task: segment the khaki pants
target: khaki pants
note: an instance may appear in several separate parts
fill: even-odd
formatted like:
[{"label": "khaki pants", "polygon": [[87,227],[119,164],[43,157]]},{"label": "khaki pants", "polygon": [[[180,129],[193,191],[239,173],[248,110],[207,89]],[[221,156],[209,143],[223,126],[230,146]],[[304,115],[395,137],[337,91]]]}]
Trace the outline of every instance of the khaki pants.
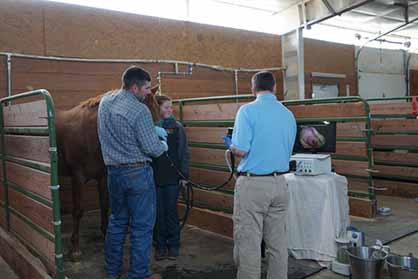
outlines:
[{"label": "khaki pants", "polygon": [[240,176],[237,180],[235,188],[233,222],[234,220],[234,260],[238,268],[237,279],[259,279],[261,275],[261,242],[263,238],[267,246],[266,252],[268,264],[267,279],[287,279],[288,255],[287,248],[288,244],[286,227],[287,213],[289,196],[287,185],[284,176],[252,177]]}]

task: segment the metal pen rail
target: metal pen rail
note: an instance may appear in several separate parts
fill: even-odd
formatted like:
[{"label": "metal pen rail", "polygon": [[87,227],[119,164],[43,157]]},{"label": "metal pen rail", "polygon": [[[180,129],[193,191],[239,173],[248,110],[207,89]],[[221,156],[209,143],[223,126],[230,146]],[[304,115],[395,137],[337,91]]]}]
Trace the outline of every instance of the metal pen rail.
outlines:
[{"label": "metal pen rail", "polygon": [[[51,96],[47,90],[41,89],[15,95],[0,99],[1,109],[0,113],[1,135],[2,152],[1,156],[3,173],[3,180],[5,199],[4,207],[6,215],[6,226],[8,231],[10,231],[10,214],[13,214],[45,238],[54,243],[55,265],[55,277],[61,279],[65,278],[63,268],[63,257],[61,233],[61,220],[59,191],[58,172],[58,160],[55,127],[55,113],[54,104]],[[43,97],[46,105],[47,115],[47,128],[4,128],[3,108],[12,101],[35,97]],[[5,143],[5,135],[35,135],[49,136],[49,150],[50,160],[49,165],[42,163],[15,157],[7,154],[7,147]],[[6,162],[11,162],[15,164],[49,173],[50,177],[50,181],[51,201],[20,186],[8,180]],[[17,210],[10,206],[9,201],[9,189],[16,191],[35,201],[36,201],[52,209],[53,217],[53,234],[48,231]],[[40,258],[44,258],[31,244],[15,233],[13,234],[27,246],[29,250]]]},{"label": "metal pen rail", "polygon": [[[285,106],[300,105],[334,104],[343,103],[353,103],[358,102],[363,105],[364,114],[360,116],[342,117],[329,117],[297,118],[297,123],[314,123],[320,121],[345,122],[365,122],[364,137],[337,137],[337,141],[360,142],[365,142],[367,147],[367,157],[358,156],[342,155],[333,154],[332,158],[337,159],[351,161],[367,161],[368,165],[367,174],[368,192],[354,191],[348,191],[351,196],[367,198],[371,200],[375,200],[375,189],[373,185],[372,174],[374,165],[373,154],[373,150],[371,142],[372,130],[370,116],[370,108],[368,103],[360,97],[354,96],[352,97],[324,98],[320,99],[296,100],[281,101]],[[179,105],[179,119],[181,123],[187,127],[230,127],[234,125],[234,119],[218,120],[184,120],[184,108],[186,105],[203,103],[207,104],[211,102],[229,101],[248,101],[256,98],[252,95],[248,94],[244,95],[210,96],[212,97],[193,98],[177,99],[172,102]],[[228,168],[224,166],[212,164],[191,161],[190,166],[192,167],[210,170],[229,172]],[[189,146],[211,149],[225,149],[222,144],[206,142],[190,142]],[[346,175],[353,178],[364,178],[353,175]]]}]

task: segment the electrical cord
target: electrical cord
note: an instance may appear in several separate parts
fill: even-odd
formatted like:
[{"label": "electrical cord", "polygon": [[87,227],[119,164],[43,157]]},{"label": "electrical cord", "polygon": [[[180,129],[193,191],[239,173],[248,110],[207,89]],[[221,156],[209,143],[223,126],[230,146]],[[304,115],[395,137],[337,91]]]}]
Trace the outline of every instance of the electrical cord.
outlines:
[{"label": "electrical cord", "polygon": [[182,180],[186,181],[186,194],[184,198],[185,204],[186,204],[186,208],[182,218],[180,218],[180,229],[183,229],[188,219],[190,212],[194,205],[194,191],[193,187],[204,190],[209,191],[215,191],[220,189],[226,186],[232,179],[232,178],[236,179],[235,172],[235,158],[229,149],[225,151],[225,157],[228,167],[230,171],[230,175],[226,181],[218,186],[210,187],[203,186],[190,180],[184,176],[180,169],[176,165],[173,161],[168,154],[168,152],[164,152],[165,157],[166,156],[170,163]]},{"label": "electrical cord", "polygon": [[227,154],[229,154],[230,160],[231,161],[227,160],[228,167],[230,171],[230,175],[227,180],[223,183],[217,186],[211,187],[207,187],[194,182],[189,179],[185,177],[169,156],[167,152],[164,153],[165,155],[168,159],[171,165],[176,171],[181,178],[186,181],[193,186],[199,189],[205,190],[208,191],[215,191],[220,189],[224,187],[234,178],[235,168],[235,159],[234,155],[229,151],[231,150],[226,150],[225,155],[227,157],[226,153]]}]

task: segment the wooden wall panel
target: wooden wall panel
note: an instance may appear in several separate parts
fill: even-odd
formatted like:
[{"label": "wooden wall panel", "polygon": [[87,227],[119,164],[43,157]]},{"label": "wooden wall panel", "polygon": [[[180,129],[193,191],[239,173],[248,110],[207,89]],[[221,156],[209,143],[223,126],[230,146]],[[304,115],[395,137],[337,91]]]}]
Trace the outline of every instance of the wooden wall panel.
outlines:
[{"label": "wooden wall panel", "polygon": [[358,191],[367,192],[368,190],[369,185],[368,184],[368,179],[366,178],[348,177],[347,176],[348,185],[348,189],[354,191]]},{"label": "wooden wall panel", "polygon": [[306,105],[297,105],[287,106],[292,111],[296,118],[306,118],[329,117],[348,117],[363,116],[367,113],[365,113],[363,104],[359,103],[347,103],[343,104],[328,104]]},{"label": "wooden wall panel", "polygon": [[[186,133],[190,142],[200,142],[219,143],[223,143],[222,137],[226,135],[227,128],[221,127],[186,127]],[[364,137],[364,134],[365,124],[361,122],[348,122],[344,123],[340,122],[341,123],[337,123],[337,137]],[[349,143],[338,142],[337,145],[344,144],[346,147]],[[355,147],[359,143],[352,143]]]},{"label": "wooden wall panel", "polygon": [[41,55],[93,58],[117,58],[166,59],[188,61],[235,67],[250,67],[255,68],[276,66],[281,64],[280,36],[234,29],[218,27],[189,22],[177,21],[140,15],[45,1],[15,0],[5,0],[0,3],[0,51],[19,52]]},{"label": "wooden wall panel", "polygon": [[[8,233],[4,230],[0,230],[0,247],[3,247],[0,251],[1,256],[14,272],[17,274],[18,278],[35,278],[52,279],[45,268],[44,264],[39,261],[39,258],[31,254],[26,247],[25,247],[18,241]],[[54,268],[53,263],[48,262],[47,264],[50,268],[49,270],[53,272]]]},{"label": "wooden wall panel", "polygon": [[50,174],[37,170],[23,166],[9,162],[7,162],[6,165],[7,176],[9,181],[25,189],[41,196],[47,199],[51,200],[51,195],[49,187],[50,183]]},{"label": "wooden wall panel", "polygon": [[223,143],[223,142],[222,138],[226,135],[227,129],[223,127],[222,128],[216,127],[186,127],[186,132],[189,142],[200,142],[219,143]]},{"label": "wooden wall panel", "polygon": [[418,153],[413,153],[405,151],[393,152],[375,151],[373,152],[374,160],[377,161],[386,161],[404,163],[408,163],[417,164],[418,160]]},{"label": "wooden wall panel", "polygon": [[350,197],[349,199],[350,215],[355,216],[357,216],[367,218],[372,218],[376,216],[377,207],[377,203],[376,200],[372,201],[371,200],[358,198]]},{"label": "wooden wall panel", "polygon": [[[350,88],[350,95],[358,95],[357,84],[357,80],[355,72],[355,47],[352,45],[348,45],[309,39],[304,39],[304,52],[305,56],[304,60],[305,72],[309,75],[313,72],[329,73],[334,74],[346,74],[342,87],[344,88],[343,95],[346,94],[345,88],[348,84]],[[310,86],[307,84],[305,87],[309,94],[310,92]],[[309,83],[309,79],[307,79],[305,83]]]},{"label": "wooden wall panel", "polygon": [[375,187],[384,188],[386,188],[386,190],[377,192],[380,194],[391,196],[395,196],[409,198],[414,198],[418,197],[418,184],[416,183],[405,182],[389,180],[378,179],[374,179],[374,183]]},{"label": "wooden wall panel", "polygon": [[9,203],[11,207],[19,212],[29,219],[34,223],[39,225],[53,234],[53,226],[52,209],[34,200],[33,200],[26,196],[12,189],[9,189]]},{"label": "wooden wall panel", "polygon": [[392,102],[388,103],[371,103],[370,106],[370,110],[371,114],[411,114],[412,112],[412,105],[411,103],[401,102]]},{"label": "wooden wall panel", "polygon": [[[329,104],[307,105],[294,105],[288,106],[296,118],[306,118],[335,117],[348,117],[365,116],[364,106],[360,103],[347,103],[345,104]],[[217,120],[234,119],[239,107],[245,103],[220,103],[218,104],[202,104],[185,105],[183,109],[183,120]]]},{"label": "wooden wall panel", "polygon": [[43,162],[49,164],[50,159],[49,152],[49,137],[43,136],[32,136],[10,135],[5,135],[5,144],[6,154],[9,155],[30,160]]},{"label": "wooden wall panel", "polygon": [[[77,105],[82,101],[113,89],[121,88],[121,76],[124,70],[134,63],[96,63],[57,61],[50,61],[22,58],[14,58],[12,72],[13,94],[35,89],[44,88],[48,89],[53,97],[55,105],[57,109],[69,109]],[[161,85],[161,89],[162,93],[167,95],[174,99],[188,97],[202,97],[234,94],[234,76],[233,72],[221,71],[195,66],[191,76],[181,76],[163,75]],[[174,68],[173,64],[139,63],[135,63],[149,71],[153,79],[152,83],[156,84],[157,72],[173,72]],[[244,85],[251,82],[247,79]]]},{"label": "wooden wall panel", "polygon": [[42,1],[3,0],[0,4],[0,51],[9,52],[28,53],[41,55],[45,54],[45,39],[43,29],[44,29]]},{"label": "wooden wall panel", "polygon": [[187,121],[188,120],[228,120],[235,119],[235,116],[241,104],[231,103],[223,103],[221,104],[187,105],[183,106],[183,120]]},{"label": "wooden wall panel", "polygon": [[380,172],[376,174],[376,177],[379,177],[379,173],[380,174],[387,176],[399,176],[411,178],[415,179],[418,183],[418,168],[411,167],[395,166],[376,165],[375,164],[374,169],[379,171]]},{"label": "wooden wall panel", "polygon": [[338,123],[337,124],[337,137],[365,137],[365,132],[364,134],[365,127],[365,123],[363,122],[340,122]]},{"label": "wooden wall panel", "polygon": [[337,142],[336,146],[336,150],[335,154],[340,155],[355,156],[366,157],[368,156],[367,151],[367,144],[363,142]]},{"label": "wooden wall panel", "polygon": [[[69,109],[77,105],[84,100],[104,93],[110,90],[120,88],[121,86],[121,78],[123,71],[134,63],[92,63],[74,62],[50,61],[22,58],[14,58],[12,74],[13,80],[13,94],[34,89],[44,88],[50,91],[57,109]],[[150,72],[154,79],[155,84],[155,77],[158,71],[165,71],[169,69],[171,65],[165,64],[147,64],[141,65],[137,64]]]},{"label": "wooden wall panel", "polygon": [[229,212],[227,213],[232,213],[234,204],[234,196],[231,194],[222,193],[220,192],[208,191],[195,188],[194,191],[194,199],[195,205],[218,211]]},{"label": "wooden wall panel", "polygon": [[[225,159],[225,150],[192,147],[190,148],[191,156],[191,161],[209,164],[213,164],[222,166],[226,166]],[[338,142],[336,151],[335,155],[356,156],[363,157],[367,157],[367,144],[360,142]],[[235,163],[238,165],[239,161]]]},{"label": "wooden wall panel", "polygon": [[[418,153],[408,151],[403,147],[414,148],[418,148],[418,136],[412,133],[418,131],[418,121],[415,119],[372,119],[372,125],[373,129],[378,132],[393,132],[390,134],[375,134],[372,138],[372,142],[375,148],[373,153],[375,162],[374,169],[378,170],[378,173],[373,173],[375,187],[386,188],[384,191],[379,191],[380,194],[389,195],[411,198],[416,196],[418,187]],[[371,103],[371,110],[373,114],[412,114],[412,103],[397,101],[388,101],[380,103]],[[398,150],[380,150],[379,147],[392,146]]]},{"label": "wooden wall panel", "polygon": [[50,241],[36,231],[14,214],[10,214],[10,222],[11,230],[33,246],[37,251],[39,253],[45,257],[49,261],[49,265],[53,266],[55,261],[54,252],[54,243]]},{"label": "wooden wall panel", "polygon": [[418,131],[418,120],[416,119],[387,119],[383,120],[372,120],[372,127],[375,131],[384,132],[396,131],[397,132]]},{"label": "wooden wall panel", "polygon": [[395,146],[393,145],[400,146],[411,146],[418,147],[418,135],[374,135],[372,138],[372,142],[374,145],[383,146]]},{"label": "wooden wall panel", "polygon": [[[225,172],[209,170],[192,167],[190,169],[190,179],[194,182],[214,186],[219,185],[225,182],[228,178],[229,177],[229,173]],[[229,182],[225,188],[230,190],[234,189],[235,180],[231,180],[233,181]]]},{"label": "wooden wall panel", "polygon": [[[47,126],[47,118],[46,120],[47,113],[45,101],[39,101],[35,102],[20,104],[16,104],[9,106],[3,108],[4,122],[4,126],[10,126],[14,127],[19,126]],[[23,90],[20,92],[29,91],[27,90]],[[41,86],[36,89],[42,88]]]},{"label": "wooden wall panel", "polygon": [[360,161],[359,162],[355,161],[337,160],[332,160],[332,164],[335,169],[337,173],[344,175],[350,175],[366,177],[368,176],[368,172],[365,170],[368,169],[368,162],[364,162]]},{"label": "wooden wall panel", "polygon": [[[211,211],[211,210],[194,207],[190,212],[188,220],[189,224],[199,227],[201,229],[207,230],[227,237],[232,238],[233,234],[233,224],[232,219],[230,214],[219,212]],[[184,214],[185,206],[182,204],[178,204],[178,209],[180,216]]]},{"label": "wooden wall panel", "polygon": [[[193,61],[210,64],[246,67],[250,65],[258,66],[261,64],[265,66],[281,62],[280,41],[278,36],[233,29],[145,16],[108,11],[90,8],[48,3],[45,9],[45,28],[47,36],[47,54],[71,56],[116,58],[137,57],[152,59],[167,59]],[[66,34],[72,34],[70,41]],[[265,50],[260,53],[258,49]]]}]

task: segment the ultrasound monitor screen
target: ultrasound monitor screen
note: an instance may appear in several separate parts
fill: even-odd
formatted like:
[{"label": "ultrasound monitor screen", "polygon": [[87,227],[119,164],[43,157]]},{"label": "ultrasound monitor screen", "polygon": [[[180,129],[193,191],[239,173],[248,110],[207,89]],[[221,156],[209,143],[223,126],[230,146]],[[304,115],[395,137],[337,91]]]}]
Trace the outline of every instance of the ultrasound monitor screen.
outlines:
[{"label": "ultrasound monitor screen", "polygon": [[336,149],[336,122],[320,122],[316,123],[297,124],[297,133],[293,151],[295,153],[335,153]]}]

